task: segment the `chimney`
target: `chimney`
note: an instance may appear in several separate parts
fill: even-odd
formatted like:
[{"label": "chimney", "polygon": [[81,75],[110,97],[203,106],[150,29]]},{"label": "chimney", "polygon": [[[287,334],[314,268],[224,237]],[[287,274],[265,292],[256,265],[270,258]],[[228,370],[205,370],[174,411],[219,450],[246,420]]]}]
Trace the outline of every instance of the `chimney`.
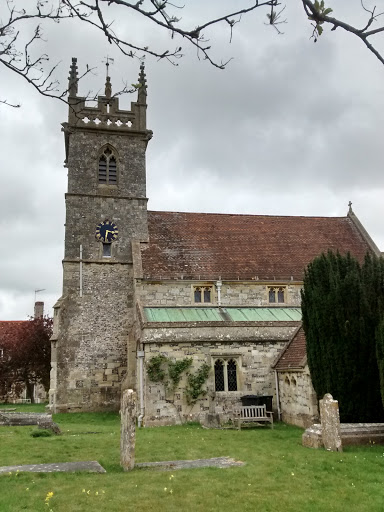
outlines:
[{"label": "chimney", "polygon": [[35,301],[34,312],[34,317],[35,319],[40,318],[42,318],[44,314],[44,302],[38,301],[36,303]]}]

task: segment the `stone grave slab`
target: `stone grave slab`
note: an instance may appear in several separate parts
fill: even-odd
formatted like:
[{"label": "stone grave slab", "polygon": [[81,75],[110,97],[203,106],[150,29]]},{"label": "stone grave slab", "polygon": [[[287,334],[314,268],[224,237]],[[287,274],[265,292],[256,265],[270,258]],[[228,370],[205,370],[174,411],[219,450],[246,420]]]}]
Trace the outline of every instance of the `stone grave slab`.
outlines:
[{"label": "stone grave slab", "polygon": [[37,413],[29,412],[31,413],[19,412],[0,412],[0,425],[5,426],[23,426],[38,425],[39,421],[49,422],[53,422],[52,418],[52,414],[46,413]]},{"label": "stone grave slab", "polygon": [[226,468],[234,466],[243,466],[244,462],[240,461],[236,461],[235,459],[228,457],[219,457],[215,458],[206,459],[188,460],[181,460],[157,462],[139,463],[135,464],[135,468],[145,469],[162,470],[174,470],[183,469],[200,468],[209,467]]},{"label": "stone grave slab", "polygon": [[96,461],[82,461],[78,462],[57,463],[41,464],[37,464],[13,466],[6,466],[0,467],[0,474],[12,472],[35,472],[42,473],[65,472],[73,472],[82,471],[87,472],[106,473],[106,470]]}]

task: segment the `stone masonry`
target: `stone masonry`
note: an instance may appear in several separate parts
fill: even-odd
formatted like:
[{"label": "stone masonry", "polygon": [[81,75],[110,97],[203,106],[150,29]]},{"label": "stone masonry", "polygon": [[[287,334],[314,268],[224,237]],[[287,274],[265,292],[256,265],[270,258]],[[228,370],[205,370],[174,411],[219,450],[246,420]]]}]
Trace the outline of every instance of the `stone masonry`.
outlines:
[{"label": "stone masonry", "polygon": [[[193,302],[193,286],[202,282],[193,281],[171,280],[162,282],[146,280],[137,281],[136,288],[137,297],[144,306],[190,306]],[[224,281],[221,290],[221,306],[225,307],[230,306],[248,306],[252,307],[263,306],[274,307],[280,304],[271,305],[268,300],[268,289],[271,284],[270,282],[261,282],[257,283],[246,281],[242,282],[228,281]],[[300,295],[301,287],[301,283],[293,282],[282,282],[281,284],[286,287],[286,298],[285,303],[293,307],[300,306],[301,302]],[[217,305],[217,291],[214,287],[214,291],[212,303]],[[215,281],[211,281],[206,284],[215,284]]]},{"label": "stone masonry", "polygon": [[[135,318],[132,247],[135,242],[147,240],[145,154],[151,132],[146,129],[146,88],[143,67],[139,79],[138,102],[132,104],[130,112],[119,110],[118,99],[111,96],[110,82],[107,78],[105,96],[99,97],[97,107],[86,107],[84,98],[77,97],[77,66],[74,58],[71,69],[69,83],[69,122],[63,124],[66,147],[66,164],[68,168],[68,191],[66,198],[65,252],[63,263],[63,293],[55,308],[50,398],[51,409],[55,412],[78,410],[118,410],[120,401],[120,389],[127,370],[127,347],[129,343],[129,333]],[[100,184],[98,175],[100,154],[107,146],[116,157],[117,175],[116,184]],[[96,239],[96,226],[105,219],[112,222],[118,227],[118,239],[111,244],[111,256],[104,257],[102,243]]]},{"label": "stone masonry", "polygon": [[281,418],[284,422],[306,428],[313,424],[318,418],[318,405],[317,396],[313,388],[307,364],[303,370],[278,372],[281,414]]},{"label": "stone masonry", "polygon": [[[206,395],[199,399],[193,407],[187,405],[184,392],[186,383],[186,376],[184,375],[177,390],[170,397],[166,392],[163,384],[153,383],[145,373],[145,405],[146,409],[145,422],[146,426],[175,424],[186,421],[202,421],[208,412],[220,415],[220,421],[225,422],[232,418],[234,409],[241,405],[240,398],[243,394],[266,395],[275,395],[275,388],[274,379],[270,367],[274,359],[284,346],[289,333],[287,329],[285,333],[281,330],[279,338],[261,340],[255,334],[253,343],[234,340],[233,332],[227,343],[210,340],[199,341],[193,340],[191,333],[189,341],[173,343],[167,342],[145,343],[145,361],[149,361],[154,356],[161,354],[173,360],[179,360],[189,357],[193,358],[192,374],[204,363],[208,364],[212,368],[205,387],[207,391]],[[225,357],[236,360],[238,372],[238,392],[214,392],[214,375],[213,366],[216,359]]]}]

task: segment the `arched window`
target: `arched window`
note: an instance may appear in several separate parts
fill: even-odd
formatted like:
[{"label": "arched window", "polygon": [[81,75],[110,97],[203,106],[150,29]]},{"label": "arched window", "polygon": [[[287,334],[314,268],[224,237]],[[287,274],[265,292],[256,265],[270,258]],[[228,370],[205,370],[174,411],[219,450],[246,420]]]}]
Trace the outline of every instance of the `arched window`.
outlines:
[{"label": "arched window", "polygon": [[229,360],[227,364],[228,384],[228,391],[237,391],[237,367],[236,363],[237,362],[232,359],[230,360]]},{"label": "arched window", "polygon": [[114,153],[108,145],[102,153],[99,158],[98,176],[98,180],[99,184],[113,185],[117,185],[117,164],[116,157]]},{"label": "arched window", "polygon": [[215,392],[224,391],[238,391],[237,376],[237,364],[236,360],[232,359],[217,359],[214,364],[215,380]]},{"label": "arched window", "polygon": [[282,286],[283,287],[268,287],[268,297],[269,303],[285,303],[285,301],[286,287]]},{"label": "arched window", "polygon": [[214,365],[215,371],[215,390],[218,391],[224,391],[225,389],[224,376],[224,365],[222,360],[217,360]]}]

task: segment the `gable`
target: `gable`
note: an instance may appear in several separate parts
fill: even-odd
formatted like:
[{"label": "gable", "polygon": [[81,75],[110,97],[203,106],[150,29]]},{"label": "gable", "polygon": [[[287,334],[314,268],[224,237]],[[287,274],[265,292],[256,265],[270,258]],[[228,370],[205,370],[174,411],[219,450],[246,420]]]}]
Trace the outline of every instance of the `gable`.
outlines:
[{"label": "gable", "polygon": [[168,279],[208,279],[285,280],[289,279],[302,280],[305,267],[318,255],[329,250],[338,251],[343,254],[349,252],[361,261],[370,248],[350,217],[295,217],[165,212],[148,212],[149,244],[142,244],[143,278]]},{"label": "gable", "polygon": [[304,331],[301,325],[292,337],[292,338],[283,352],[279,357],[274,367],[275,370],[280,371],[286,370],[303,368],[306,363],[306,339]]}]

